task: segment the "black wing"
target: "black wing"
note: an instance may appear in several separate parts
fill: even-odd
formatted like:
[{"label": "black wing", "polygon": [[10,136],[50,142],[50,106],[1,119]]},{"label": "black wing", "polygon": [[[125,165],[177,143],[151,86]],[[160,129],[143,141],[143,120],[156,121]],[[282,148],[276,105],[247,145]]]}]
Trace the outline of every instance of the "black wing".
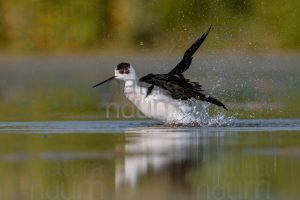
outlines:
[{"label": "black wing", "polygon": [[[198,38],[195,43],[193,43],[191,47],[185,51],[185,53],[183,59],[168,73],[171,75],[178,75],[183,78],[183,77],[182,73],[186,71],[189,67],[191,64],[193,57],[192,57],[193,55],[199,48],[206,38],[208,34],[211,29],[211,26],[210,26],[207,32],[203,33],[201,37]],[[146,97],[151,93],[155,85],[151,84],[152,85],[147,88],[147,92]]]},{"label": "black wing", "polygon": [[175,68],[170,71],[169,74],[182,76],[182,73],[186,71],[189,67],[191,64],[193,57],[193,55],[198,49],[204,41],[206,38],[208,34],[211,29],[211,26],[210,26],[207,32],[203,33],[203,35],[197,39],[198,40],[194,43],[193,43],[191,47],[185,51],[184,56],[180,62],[175,66]]},{"label": "black wing", "polygon": [[187,79],[169,74],[148,74],[148,75],[141,78],[140,81],[143,82],[149,83],[149,84],[157,86],[164,89],[169,92],[169,95],[173,97],[172,98],[176,99],[187,100],[193,98],[197,99],[198,100],[209,102],[216,105],[220,106],[227,110],[226,106],[221,102],[215,98],[208,95],[203,94],[202,86],[198,83],[196,82],[192,82],[188,79]]},{"label": "black wing", "polygon": [[151,93],[154,88],[154,84],[153,84],[147,88],[146,98],[150,93]]}]

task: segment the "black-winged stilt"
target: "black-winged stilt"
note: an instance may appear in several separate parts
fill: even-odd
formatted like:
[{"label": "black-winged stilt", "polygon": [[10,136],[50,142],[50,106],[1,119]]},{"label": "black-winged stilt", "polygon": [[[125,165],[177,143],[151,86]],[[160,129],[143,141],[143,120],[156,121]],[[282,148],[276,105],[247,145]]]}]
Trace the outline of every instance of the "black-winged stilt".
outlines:
[{"label": "black-winged stilt", "polygon": [[[191,64],[194,54],[205,40],[212,27],[209,27],[208,31],[204,33],[194,42],[190,48],[186,50],[182,59],[168,74],[149,74],[139,79],[137,77],[134,68],[129,64],[124,62],[117,65],[115,69],[115,75],[102,82],[92,87],[96,87],[111,80],[116,79],[125,80],[125,95],[142,113],[148,117],[160,120],[166,122],[179,121],[184,119],[191,109],[188,104],[186,104],[181,102],[194,99],[211,103],[222,107],[227,110],[226,106],[221,102],[215,98],[204,94],[201,85],[197,82],[193,82],[188,79],[184,78],[183,73],[188,69]],[[151,86],[145,87],[141,86],[141,82],[147,83]]]}]

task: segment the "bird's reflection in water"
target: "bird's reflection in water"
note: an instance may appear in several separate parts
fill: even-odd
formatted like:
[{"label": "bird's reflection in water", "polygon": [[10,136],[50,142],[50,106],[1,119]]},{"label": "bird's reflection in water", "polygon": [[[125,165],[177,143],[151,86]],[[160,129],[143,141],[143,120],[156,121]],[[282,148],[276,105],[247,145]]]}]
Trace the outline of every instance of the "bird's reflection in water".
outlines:
[{"label": "bird's reflection in water", "polygon": [[[184,129],[177,129],[170,131],[167,129],[155,128],[151,129],[147,128],[143,133],[133,134],[134,130],[128,130],[126,136],[126,143],[124,149],[125,153],[124,160],[119,160],[116,165],[115,180],[117,190],[118,188],[129,186],[132,190],[137,186],[139,179],[143,179],[145,177],[150,180],[154,178],[160,180],[165,178],[175,187],[188,191],[191,189],[191,185],[187,179],[188,173],[194,169],[200,169],[204,162],[214,156],[213,152],[217,152],[222,155],[224,145],[223,144],[223,132],[211,132],[205,129],[188,129],[188,131]],[[212,143],[216,144],[212,150]]]}]

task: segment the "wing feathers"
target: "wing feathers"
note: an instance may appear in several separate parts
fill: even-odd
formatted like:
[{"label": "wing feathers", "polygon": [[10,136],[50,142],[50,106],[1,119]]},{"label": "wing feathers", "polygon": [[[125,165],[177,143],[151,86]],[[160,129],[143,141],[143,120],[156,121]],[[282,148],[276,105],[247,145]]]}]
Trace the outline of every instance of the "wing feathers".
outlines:
[{"label": "wing feathers", "polygon": [[203,33],[202,36],[197,39],[195,43],[193,43],[191,47],[185,51],[184,55],[182,59],[175,67],[175,68],[170,71],[169,74],[176,75],[180,75],[188,69],[191,64],[193,58],[193,54],[197,51],[206,38],[208,34],[211,29],[211,26],[210,26],[207,32]]},{"label": "wing feathers", "polygon": [[170,96],[175,99],[187,100],[193,98],[198,99],[196,100],[206,101],[211,103],[222,107],[226,110],[227,110],[226,106],[223,103],[216,99],[210,96],[203,94],[202,86],[198,83],[196,82],[192,82],[191,83],[189,79],[182,78],[168,74],[158,74],[156,75],[152,74],[148,74],[148,75],[141,78],[140,81],[143,82],[149,83],[149,84],[157,86],[168,91]]},{"label": "wing feathers", "polygon": [[139,79],[141,82],[145,82],[150,84],[152,86],[148,87],[146,97],[150,94],[155,86],[159,87],[163,89],[167,90],[172,98],[176,99],[187,100],[193,98],[203,101],[209,102],[216,105],[220,106],[227,110],[226,106],[221,102],[213,97],[203,94],[202,86],[197,82],[192,82],[188,79],[185,79],[182,74],[184,72],[188,69],[192,61],[194,53],[197,51],[206,38],[208,34],[211,29],[211,25],[207,32],[203,33],[190,48],[186,50],[182,59],[175,67],[174,69],[167,74],[149,74]]}]

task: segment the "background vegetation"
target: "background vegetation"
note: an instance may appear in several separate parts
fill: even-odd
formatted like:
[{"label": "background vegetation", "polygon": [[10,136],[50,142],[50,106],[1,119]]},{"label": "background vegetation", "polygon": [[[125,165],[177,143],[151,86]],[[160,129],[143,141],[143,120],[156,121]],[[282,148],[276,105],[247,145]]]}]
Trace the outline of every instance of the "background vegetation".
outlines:
[{"label": "background vegetation", "polygon": [[275,2],[271,0],[152,0],[45,0],[0,0],[0,48],[4,51],[34,52],[47,51],[78,51],[82,50],[135,49],[141,45],[150,48],[161,47],[162,44],[175,43],[181,38],[189,36],[193,38],[207,28],[211,24],[215,25],[213,34],[218,36],[218,41],[211,45],[217,48],[243,47],[242,48],[268,51],[294,49],[300,49],[300,2],[296,0],[280,0]]}]

